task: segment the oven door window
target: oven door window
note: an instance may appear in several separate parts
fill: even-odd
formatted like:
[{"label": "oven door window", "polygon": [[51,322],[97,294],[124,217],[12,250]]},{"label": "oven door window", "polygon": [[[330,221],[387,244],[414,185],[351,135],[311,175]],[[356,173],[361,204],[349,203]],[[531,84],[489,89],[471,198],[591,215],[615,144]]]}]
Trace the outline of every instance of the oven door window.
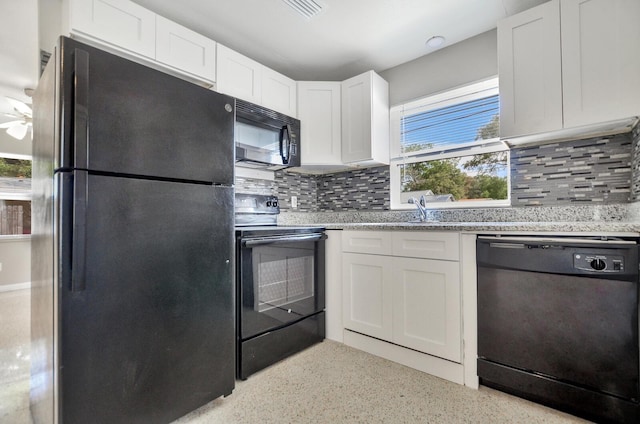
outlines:
[{"label": "oven door window", "polygon": [[324,309],[324,304],[317,292],[316,261],[316,242],[281,242],[250,247],[244,247],[241,252],[241,290],[242,338],[250,337],[302,318]]}]

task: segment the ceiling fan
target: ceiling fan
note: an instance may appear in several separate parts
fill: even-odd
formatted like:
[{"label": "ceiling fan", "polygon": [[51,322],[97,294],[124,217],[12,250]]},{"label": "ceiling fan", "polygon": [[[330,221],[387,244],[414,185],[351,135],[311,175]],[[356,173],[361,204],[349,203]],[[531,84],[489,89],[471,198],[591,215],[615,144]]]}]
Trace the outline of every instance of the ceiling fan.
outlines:
[{"label": "ceiling fan", "polygon": [[22,140],[26,136],[27,132],[31,132],[31,136],[33,139],[32,122],[32,110],[30,106],[19,100],[6,96],[5,99],[13,108],[16,113],[5,113],[4,115],[17,119],[4,123],[0,123],[0,128],[6,128],[6,133],[17,139]]}]

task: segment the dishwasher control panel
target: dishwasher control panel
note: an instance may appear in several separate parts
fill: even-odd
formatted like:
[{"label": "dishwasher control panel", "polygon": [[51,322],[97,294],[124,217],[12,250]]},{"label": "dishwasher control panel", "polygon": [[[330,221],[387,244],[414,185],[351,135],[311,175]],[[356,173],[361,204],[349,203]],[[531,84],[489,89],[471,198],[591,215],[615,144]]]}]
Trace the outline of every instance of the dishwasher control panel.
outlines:
[{"label": "dishwasher control panel", "polygon": [[579,270],[608,273],[624,272],[624,258],[623,256],[580,253],[574,253],[574,268]]}]

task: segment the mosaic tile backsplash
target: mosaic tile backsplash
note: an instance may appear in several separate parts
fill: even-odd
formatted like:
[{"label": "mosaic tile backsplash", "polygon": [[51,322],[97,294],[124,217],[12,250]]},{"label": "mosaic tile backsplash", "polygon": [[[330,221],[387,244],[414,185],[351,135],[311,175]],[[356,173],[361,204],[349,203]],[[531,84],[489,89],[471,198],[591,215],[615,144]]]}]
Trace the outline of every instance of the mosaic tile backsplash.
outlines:
[{"label": "mosaic tile backsplash", "polygon": [[516,148],[511,150],[511,202],[513,206],[548,205],[557,205],[581,203],[598,204],[625,203],[629,201],[631,194],[632,135],[628,133],[614,136],[549,144],[532,147]]},{"label": "mosaic tile backsplash", "polygon": [[318,177],[318,210],[323,211],[372,210],[390,210],[390,173],[388,165],[374,168],[362,169],[323,176]]},{"label": "mosaic tile backsplash", "polygon": [[631,196],[631,200],[635,202],[640,201],[640,124],[637,124],[632,132],[633,145],[632,146],[632,175]]},{"label": "mosaic tile backsplash", "polygon": [[[603,205],[626,203],[640,200],[640,124],[630,133],[530,147],[515,148],[511,150],[511,207],[536,206]],[[238,192],[273,194],[279,195],[282,210],[292,210],[290,203],[291,196],[298,196],[298,208],[294,211],[309,212],[354,211],[381,211],[390,209],[390,176],[388,165],[324,175],[310,175],[278,170],[275,174],[275,181],[268,181],[238,178],[235,183]]]}]

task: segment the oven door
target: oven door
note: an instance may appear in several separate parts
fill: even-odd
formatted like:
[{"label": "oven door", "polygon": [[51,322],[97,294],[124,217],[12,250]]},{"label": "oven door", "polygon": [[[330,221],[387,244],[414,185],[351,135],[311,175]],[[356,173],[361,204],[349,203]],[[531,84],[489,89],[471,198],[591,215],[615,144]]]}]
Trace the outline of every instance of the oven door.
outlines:
[{"label": "oven door", "polygon": [[281,236],[241,238],[238,241],[238,307],[240,337],[244,340],[282,327],[324,310],[325,306],[324,279],[324,241],[327,237],[322,233],[314,234],[293,234]]}]

